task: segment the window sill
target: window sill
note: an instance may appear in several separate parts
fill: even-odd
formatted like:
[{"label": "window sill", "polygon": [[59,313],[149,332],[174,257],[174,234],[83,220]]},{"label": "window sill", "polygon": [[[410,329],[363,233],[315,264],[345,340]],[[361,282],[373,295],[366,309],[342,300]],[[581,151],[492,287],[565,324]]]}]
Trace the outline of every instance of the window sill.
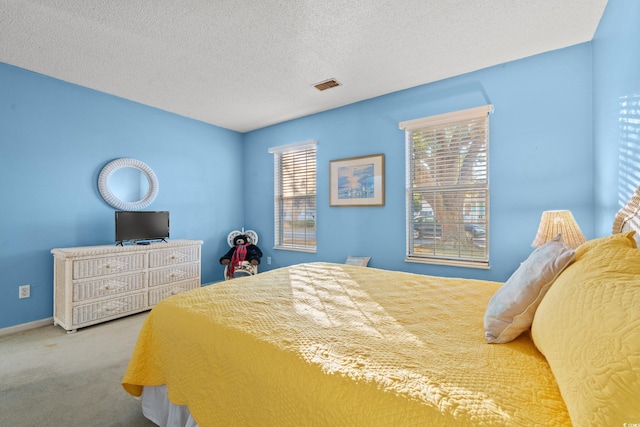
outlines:
[{"label": "window sill", "polygon": [[481,269],[490,269],[489,262],[482,262],[462,261],[443,259],[434,259],[418,258],[406,257],[405,262],[419,263],[435,265],[450,266]]},{"label": "window sill", "polygon": [[303,247],[289,246],[275,246],[274,249],[277,250],[283,250],[299,252],[312,253],[316,253],[318,249],[314,248]]}]

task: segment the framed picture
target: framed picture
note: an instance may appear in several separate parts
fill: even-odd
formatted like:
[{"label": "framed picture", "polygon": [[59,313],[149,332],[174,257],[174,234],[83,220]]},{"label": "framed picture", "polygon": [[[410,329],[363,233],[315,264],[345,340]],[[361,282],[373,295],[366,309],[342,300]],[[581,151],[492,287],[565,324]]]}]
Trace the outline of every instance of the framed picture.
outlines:
[{"label": "framed picture", "polygon": [[384,154],[366,156],[349,158],[330,161],[330,206],[384,206]]}]

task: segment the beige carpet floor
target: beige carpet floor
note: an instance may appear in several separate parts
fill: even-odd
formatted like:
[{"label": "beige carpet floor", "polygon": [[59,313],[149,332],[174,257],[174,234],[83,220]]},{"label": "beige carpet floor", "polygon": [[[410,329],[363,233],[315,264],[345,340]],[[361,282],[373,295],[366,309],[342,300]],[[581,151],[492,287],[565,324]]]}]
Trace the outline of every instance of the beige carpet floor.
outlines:
[{"label": "beige carpet floor", "polygon": [[147,312],[81,329],[69,335],[61,327],[52,325],[0,337],[0,427],[41,426],[60,427],[127,426],[155,426],[142,415],[140,402],[125,392],[120,384],[142,323],[146,316]]}]

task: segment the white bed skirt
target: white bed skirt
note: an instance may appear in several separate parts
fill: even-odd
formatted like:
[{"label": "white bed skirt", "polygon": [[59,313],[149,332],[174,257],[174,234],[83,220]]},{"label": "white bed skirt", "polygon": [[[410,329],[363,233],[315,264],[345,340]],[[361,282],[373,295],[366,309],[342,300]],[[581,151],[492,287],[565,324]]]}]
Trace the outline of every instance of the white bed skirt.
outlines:
[{"label": "white bed skirt", "polygon": [[144,416],[151,421],[161,427],[198,427],[198,425],[191,415],[187,407],[173,404],[168,399],[166,385],[160,386],[146,386],[143,388],[142,401],[142,411]]}]

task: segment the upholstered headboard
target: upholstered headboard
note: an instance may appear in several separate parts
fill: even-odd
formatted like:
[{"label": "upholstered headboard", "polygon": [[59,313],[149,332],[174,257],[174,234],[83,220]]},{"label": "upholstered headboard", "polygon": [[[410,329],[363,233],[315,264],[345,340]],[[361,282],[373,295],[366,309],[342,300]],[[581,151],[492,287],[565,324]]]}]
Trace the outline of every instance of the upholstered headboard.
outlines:
[{"label": "upholstered headboard", "polygon": [[636,232],[635,238],[640,248],[640,188],[639,186],[634,194],[623,208],[619,210],[615,217],[612,229],[612,234],[615,234],[627,231],[635,230]]}]

